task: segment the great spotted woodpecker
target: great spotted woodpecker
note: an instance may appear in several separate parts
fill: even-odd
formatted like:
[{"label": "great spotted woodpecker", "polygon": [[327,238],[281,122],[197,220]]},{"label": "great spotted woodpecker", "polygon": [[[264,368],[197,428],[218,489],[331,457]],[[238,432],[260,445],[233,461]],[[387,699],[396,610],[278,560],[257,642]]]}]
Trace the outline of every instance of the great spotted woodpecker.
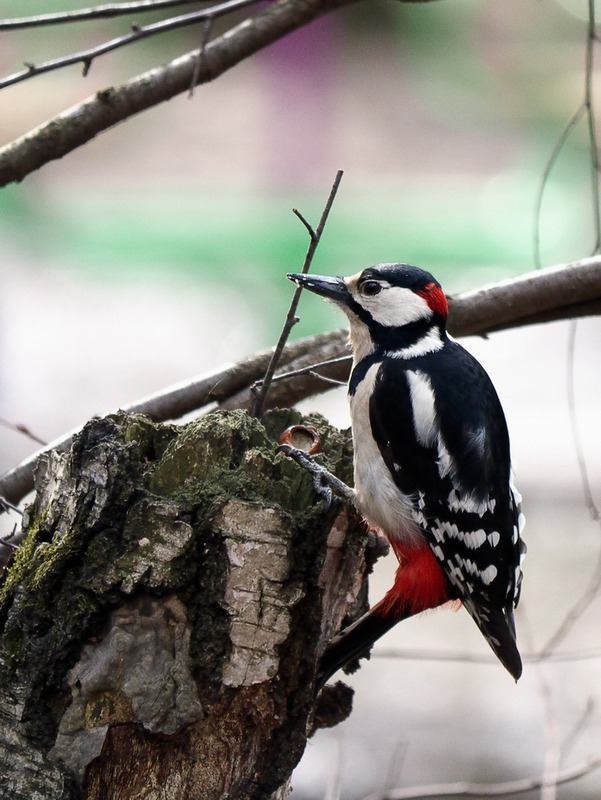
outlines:
[{"label": "great spotted woodpecker", "polygon": [[295,283],[337,304],[349,318],[353,365],[348,388],[354,448],[354,491],[350,490],[301,453],[285,450],[352,500],[370,527],[387,538],[400,563],[393,586],[378,604],[330,643],[322,659],[317,684],[322,685],[336,670],[358,655],[401,619],[455,599],[461,601],[504,666],[517,681],[523,668],[516,643],[513,609],[518,603],[522,574],[520,566],[525,547],[520,537],[523,524],[519,497],[512,484],[509,440],[504,414],[495,389],[481,365],[446,333],[447,301],[439,283],[427,272],[406,264],[380,264],[347,278],[294,274],[286,276]]}]

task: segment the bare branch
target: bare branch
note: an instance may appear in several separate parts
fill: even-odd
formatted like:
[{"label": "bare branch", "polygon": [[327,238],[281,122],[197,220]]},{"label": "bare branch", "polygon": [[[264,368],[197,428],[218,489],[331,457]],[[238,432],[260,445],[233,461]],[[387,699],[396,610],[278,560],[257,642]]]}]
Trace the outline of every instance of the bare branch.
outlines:
[{"label": "bare branch", "polygon": [[560,154],[572,131],[580,121],[585,112],[585,106],[583,101],[574,113],[565,126],[554,146],[545,164],[536,196],[534,213],[533,250],[535,266],[539,269],[542,267],[541,256],[541,232],[542,204],[550,173],[557,162]]},{"label": "bare branch", "polygon": [[[370,659],[389,659],[400,660],[474,664],[496,666],[498,661],[494,656],[481,653],[471,653],[458,651],[452,652],[419,648],[396,648],[390,649],[377,648],[372,651]],[[584,661],[601,660],[601,647],[578,650],[543,652],[522,654],[522,661],[527,664],[579,662]]]},{"label": "bare branch", "polygon": [[[312,364],[306,367],[291,370],[287,372],[281,373],[272,377],[272,384],[279,381],[301,376],[306,375],[311,375],[325,381],[333,383],[337,385],[344,385],[345,381],[340,381],[324,375],[316,371],[335,364],[345,367],[345,371],[349,370],[352,360],[352,355],[342,356]],[[264,381],[257,381],[253,386],[260,386]]]},{"label": "bare branch", "polygon": [[293,207],[293,213],[295,214],[305,227],[308,233],[312,242],[316,236],[316,232],[310,224],[299,210]]},{"label": "bare branch", "polygon": [[152,69],[117,87],[103,90],[79,104],[67,110],[0,149],[0,187],[22,179],[48,162],[62,157],[106,130],[134,115],[189,90],[194,79],[197,85],[212,80],[256,52],[290,32],[331,11],[355,3],[359,0],[283,0],[272,4],[214,39],[207,45],[199,62],[197,49],[173,60],[166,65]]},{"label": "bare branch", "polygon": [[[601,314],[601,257],[592,257],[581,261],[537,271],[458,295],[449,299],[449,332],[455,336],[486,335],[493,332],[520,326],[566,318]],[[316,366],[314,362],[346,356],[350,353],[344,338],[339,350],[333,350],[328,342],[323,351],[314,348],[310,371],[303,369],[310,364],[303,361],[293,365],[292,370],[302,370],[297,377],[278,382],[278,387],[273,387],[268,407],[290,405],[327,389],[323,376],[338,381],[349,379],[350,361],[321,365],[319,376],[311,375]],[[224,401],[224,407],[251,409],[253,400],[251,389],[245,388],[236,395]],[[331,334],[340,338],[341,331]]]},{"label": "bare branch", "polygon": [[[592,257],[582,261],[538,271],[456,296],[450,300],[449,331],[456,336],[481,335],[507,328],[557,319],[601,313],[601,257]],[[210,404],[218,403],[223,408],[251,408],[254,399],[249,387],[264,375],[273,351],[269,349],[208,376],[177,385],[127,407],[127,411],[144,413],[157,421],[176,419]],[[291,405],[330,388],[319,376],[314,376],[315,362],[333,360],[330,364],[320,367],[321,375],[340,381],[348,378],[350,362],[338,359],[349,354],[347,331],[343,329],[293,342],[284,349],[282,365],[286,371],[312,369],[289,379],[279,381],[272,389],[265,407]],[[0,478],[0,494],[13,503],[18,503],[32,488],[33,468],[41,450]],[[44,449],[66,449],[72,442],[72,433]]]},{"label": "bare branch", "polygon": [[[292,328],[298,321],[296,311],[303,287],[296,287],[279,339],[255,398],[252,409],[252,415],[256,417],[260,416],[271,382]],[[312,228],[302,215],[295,209],[295,213],[303,223],[309,232],[310,240],[302,269],[302,274],[306,274],[309,270],[315,253],[320,240],[343,175],[343,171],[339,170],[336,176],[316,230]]]},{"label": "bare branch", "polygon": [[180,6],[195,3],[199,0],[137,0],[133,2],[118,3],[110,5],[102,5],[94,7],[25,17],[0,20],[0,31],[50,26],[51,25],[98,19],[112,18],[133,13],[141,13]]},{"label": "bare branch", "polygon": [[601,767],[601,757],[590,758],[575,766],[558,772],[543,779],[527,778],[498,783],[475,783],[463,782],[432,785],[391,790],[385,793],[378,793],[367,796],[362,800],[419,800],[423,798],[458,797],[500,797],[526,793],[543,788],[550,783],[554,785],[564,784],[578,779]]},{"label": "bare branch", "polygon": [[200,46],[197,54],[197,58],[188,95],[190,99],[193,97],[194,91],[199,79],[200,71],[206,47],[209,41],[212,31],[214,20],[212,18],[204,20],[202,28],[202,33]]},{"label": "bare branch", "polygon": [[[84,76],[88,72],[93,60],[100,56],[131,44],[148,37],[185,27],[201,22],[211,22],[218,17],[247,6],[256,4],[259,0],[229,0],[205,10],[189,13],[152,23],[146,26],[132,26],[132,30],[128,33],[83,51],[38,64],[27,64],[25,69],[0,80],[0,90],[7,87],[32,78],[38,75],[57,70],[81,62],[84,66]],[[200,70],[195,70],[192,76],[191,81],[200,74]]]},{"label": "bare branch", "polygon": [[[594,498],[587,467],[576,411],[574,372],[575,339],[576,331],[576,320],[572,320],[570,327],[568,345],[567,382],[568,394],[568,408],[572,435],[585,503],[594,522],[601,523],[601,514]],[[567,612],[557,629],[546,643],[541,652],[545,656],[553,653],[598,595],[601,588],[601,551],[597,557],[597,562],[589,581],[582,594]]]},{"label": "bare branch", "polygon": [[[8,501],[4,498],[0,496],[0,508],[4,511],[12,511],[22,516],[22,511],[17,507]],[[4,539],[0,539],[0,542],[4,543],[9,537],[5,537]],[[14,532],[10,535],[14,537]]]},{"label": "bare branch", "polygon": [[596,565],[588,584],[582,594],[568,611],[556,630],[541,650],[541,657],[544,659],[551,655],[565,638],[598,595],[601,585],[601,553],[597,559]]},{"label": "bare branch", "polygon": [[41,445],[46,445],[47,442],[31,432],[27,426],[21,423],[14,423],[0,417],[0,426],[4,427],[22,435]]},{"label": "bare branch", "polygon": [[[154,395],[121,408],[129,413],[144,413],[156,422],[177,419],[206,406],[212,407],[236,396],[264,375],[273,352],[271,348],[217,372],[175,385]],[[18,503],[33,487],[33,470],[39,456],[50,450],[64,451],[70,447],[74,437],[81,429],[77,429],[52,442],[0,477],[0,492],[9,502]],[[283,365],[292,366],[304,361],[307,366],[315,360],[315,353],[337,354],[344,347],[347,337],[346,331],[336,331],[299,340],[287,345],[284,352]]]},{"label": "bare branch", "polygon": [[594,256],[579,261],[535,271],[450,298],[449,306],[449,330],[456,336],[481,335],[508,328],[561,319],[601,314],[601,257]]},{"label": "bare branch", "polygon": [[[36,27],[41,27],[50,25],[105,18],[112,18],[133,13],[137,14],[166,8],[170,8],[199,2],[197,0],[135,0],[131,2],[117,3],[109,5],[104,5],[83,9],[17,18],[0,20],[0,30],[11,30]],[[401,0],[408,3],[431,2],[433,0]]]},{"label": "bare branch", "polygon": [[601,246],[601,201],[599,185],[599,163],[598,146],[593,99],[593,75],[594,69],[593,60],[594,46],[596,37],[595,4],[593,0],[588,0],[588,9],[587,43],[585,53],[585,93],[584,104],[586,109],[587,129],[589,142],[591,190],[595,236],[594,253],[599,253]]}]

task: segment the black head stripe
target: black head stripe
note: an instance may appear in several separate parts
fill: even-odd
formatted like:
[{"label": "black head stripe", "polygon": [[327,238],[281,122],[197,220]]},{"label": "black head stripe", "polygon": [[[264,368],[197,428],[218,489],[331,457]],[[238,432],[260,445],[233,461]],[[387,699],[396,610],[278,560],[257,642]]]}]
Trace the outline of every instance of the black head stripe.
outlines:
[{"label": "black head stripe", "polygon": [[405,263],[394,263],[378,265],[365,269],[361,275],[360,282],[370,279],[378,279],[385,280],[392,285],[407,288],[413,291],[417,291],[432,283],[439,287],[441,286],[432,275],[426,271]]}]

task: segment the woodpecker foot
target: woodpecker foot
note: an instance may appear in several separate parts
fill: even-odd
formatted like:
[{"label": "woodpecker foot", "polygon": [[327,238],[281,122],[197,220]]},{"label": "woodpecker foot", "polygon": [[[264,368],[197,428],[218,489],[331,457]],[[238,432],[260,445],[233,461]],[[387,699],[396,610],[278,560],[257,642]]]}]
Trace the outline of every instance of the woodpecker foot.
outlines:
[{"label": "woodpecker foot", "polygon": [[316,493],[324,500],[327,509],[331,504],[332,498],[334,493],[351,505],[355,506],[355,495],[353,490],[322,466],[316,463],[313,458],[304,451],[287,444],[278,446],[276,452],[284,454],[291,458],[304,469],[311,473]]}]

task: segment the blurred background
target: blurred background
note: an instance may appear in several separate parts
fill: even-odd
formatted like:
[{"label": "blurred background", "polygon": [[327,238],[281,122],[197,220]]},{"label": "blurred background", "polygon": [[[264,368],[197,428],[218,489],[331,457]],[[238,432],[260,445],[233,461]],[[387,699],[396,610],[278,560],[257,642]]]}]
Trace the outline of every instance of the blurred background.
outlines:
[{"label": "blurred background", "polygon": [[[548,159],[568,120],[583,100],[587,0],[449,0],[416,4],[372,1],[334,13],[261,52],[208,85],[130,120],[17,184],[0,190],[0,472],[9,469],[38,447],[2,423],[21,423],[46,442],[99,415],[275,343],[293,290],[283,274],[301,267],[308,238],[292,207],[316,224],[338,168],[346,172],[313,266],[314,273],[349,274],[379,261],[409,261],[432,271],[450,294],[534,269],[535,204]],[[378,798],[394,787],[406,787],[406,797],[421,797],[419,786],[443,784],[427,796],[448,797],[456,781],[498,783],[584,769],[580,779],[505,797],[599,798],[601,774],[589,761],[601,757],[601,603],[596,590],[601,532],[585,502],[573,431],[578,426],[592,494],[601,504],[600,319],[577,323],[554,323],[462,341],[490,372],[507,412],[519,489],[524,496],[529,553],[517,627],[523,654],[537,654],[565,629],[549,660],[528,664],[517,687],[496,662],[467,614],[438,611],[404,623],[376,646],[370,662],[348,680],[356,688],[355,709],[348,722],[314,736],[293,778],[297,800]],[[86,97],[200,45],[202,31],[191,29],[148,40],[97,60],[85,80],[76,66],[0,91],[0,144],[4,144]],[[595,245],[586,126],[574,128],[547,180],[540,217],[540,260],[547,265],[586,257]],[[0,74],[88,47],[125,32],[132,20],[126,19],[0,34]],[[343,325],[336,310],[309,296],[302,298],[296,337]],[[344,427],[350,423],[343,388],[302,404]],[[84,3],[2,0],[1,17],[81,7]],[[394,563],[381,563],[371,586],[375,601],[392,582]],[[591,602],[573,622],[561,627],[588,589]],[[570,417],[567,386],[573,376],[576,414]]]}]

